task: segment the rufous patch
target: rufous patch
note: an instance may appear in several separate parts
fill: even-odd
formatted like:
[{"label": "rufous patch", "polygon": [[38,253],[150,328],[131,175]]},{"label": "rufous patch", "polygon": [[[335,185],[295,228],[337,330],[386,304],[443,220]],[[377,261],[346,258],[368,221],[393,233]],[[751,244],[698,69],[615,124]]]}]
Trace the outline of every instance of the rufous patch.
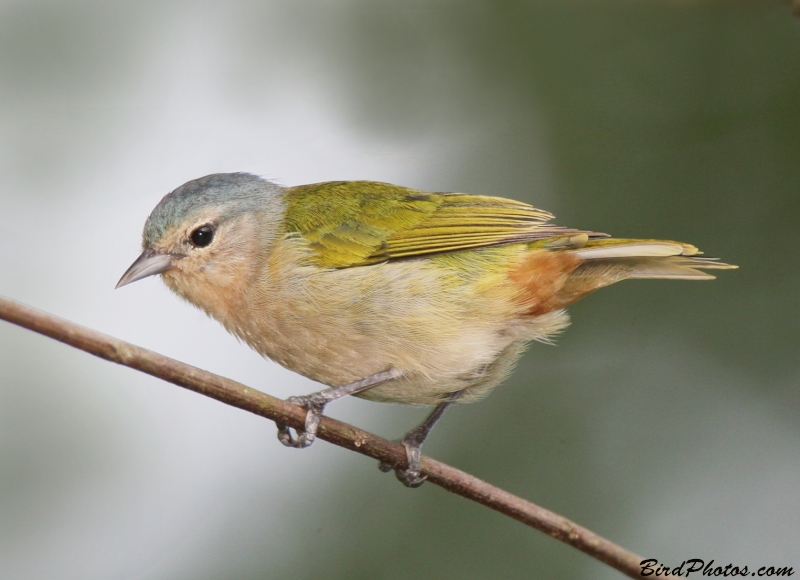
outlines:
[{"label": "rufous patch", "polygon": [[559,294],[567,281],[571,272],[581,264],[582,260],[569,252],[555,252],[539,250],[532,251],[523,257],[519,265],[509,273],[509,279],[519,287],[519,295],[521,300],[526,308],[526,313],[533,316],[538,316],[557,309],[563,307],[563,299]]}]

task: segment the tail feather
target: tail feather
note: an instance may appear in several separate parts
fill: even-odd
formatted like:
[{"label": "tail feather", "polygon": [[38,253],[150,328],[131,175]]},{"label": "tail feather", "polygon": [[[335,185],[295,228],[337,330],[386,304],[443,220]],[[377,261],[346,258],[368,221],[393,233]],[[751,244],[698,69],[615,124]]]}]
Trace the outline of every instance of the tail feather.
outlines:
[{"label": "tail feather", "polygon": [[529,314],[539,315],[566,307],[595,290],[626,279],[665,279],[708,280],[716,278],[703,270],[733,269],[737,266],[724,263],[714,258],[703,256],[695,246],[679,242],[664,240],[618,239],[593,239],[585,234],[578,233],[550,238],[531,244],[531,249],[547,251],[532,251],[510,276],[523,290],[522,294],[529,308]]},{"label": "tail feather", "polygon": [[732,269],[737,267],[719,261],[715,258],[701,257],[691,257],[674,256],[658,259],[649,258],[632,259],[631,268],[628,278],[633,279],[676,279],[699,280],[711,280],[717,277],[701,270],[708,269]]},{"label": "tail feather", "polygon": [[673,241],[617,239],[588,240],[581,245],[581,240],[564,251],[580,258],[579,264],[572,269],[551,304],[561,309],[597,289],[627,279],[663,279],[710,280],[716,277],[702,270],[732,269],[737,267],[719,261],[715,258],[702,256],[695,246]]},{"label": "tail feather", "polygon": [[691,256],[701,253],[694,245],[668,240],[608,238],[606,239],[587,239],[586,243],[579,248],[574,248],[576,253],[587,259],[596,258],[662,256],[674,256],[678,255]]},{"label": "tail feather", "polygon": [[701,252],[693,245],[673,241],[656,240],[615,239],[590,240],[581,248],[576,249],[571,252],[584,260],[584,268],[596,271],[616,270],[616,278],[621,279],[629,278],[640,279],[715,279],[714,275],[701,271],[709,269],[732,269],[737,267],[719,261],[715,258],[700,256]]}]

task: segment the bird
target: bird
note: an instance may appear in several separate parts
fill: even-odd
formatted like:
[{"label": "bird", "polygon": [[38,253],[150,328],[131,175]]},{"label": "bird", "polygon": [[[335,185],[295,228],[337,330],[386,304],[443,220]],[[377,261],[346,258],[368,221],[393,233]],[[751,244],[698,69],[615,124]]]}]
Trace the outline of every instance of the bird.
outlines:
[{"label": "bird", "polygon": [[165,195],[147,218],[142,237],[142,252],[117,283],[117,288],[157,273],[174,293],[204,311],[259,354],[328,388],[289,401],[307,410],[304,428],[293,432],[285,425],[278,425],[278,438],[285,446],[303,448],[313,444],[325,405],[348,394],[368,400],[434,407],[425,420],[400,439],[406,451],[406,466],[380,465],[410,488],[426,481],[420,465],[421,447],[434,425],[451,405],[480,400],[507,378],[530,341],[548,342],[570,324],[566,307],[597,289],[627,279],[713,280],[707,271],[737,267],[704,255],[692,244],[666,240],[614,238],[606,234],[554,225],[554,215],[514,199],[461,193],[434,193],[375,181],[335,181],[286,187],[249,173],[218,173],[190,181]]}]

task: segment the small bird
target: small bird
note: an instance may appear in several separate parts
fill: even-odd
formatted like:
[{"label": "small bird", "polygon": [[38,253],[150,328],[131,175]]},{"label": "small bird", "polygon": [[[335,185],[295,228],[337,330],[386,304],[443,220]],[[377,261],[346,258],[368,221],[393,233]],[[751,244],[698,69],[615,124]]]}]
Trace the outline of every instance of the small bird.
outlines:
[{"label": "small bird", "polygon": [[165,196],[148,217],[143,232],[143,252],[119,280],[118,287],[158,273],[170,289],[205,312],[263,356],[331,388],[288,400],[308,410],[304,428],[293,434],[286,425],[279,425],[279,440],[288,447],[306,447],[313,443],[325,405],[348,394],[374,401],[435,406],[430,415],[401,440],[407,453],[407,468],[394,468],[398,479],[411,488],[423,484],[419,451],[431,429],[450,405],[475,401],[485,396],[509,375],[528,342],[535,340],[547,342],[570,323],[564,308],[597,289],[628,278],[705,280],[715,278],[702,270],[736,268],[701,254],[695,246],[673,241],[611,238],[606,234],[552,225],[553,215],[513,199],[458,193],[432,193],[379,182],[341,180],[286,188],[248,173],[213,174],[188,182]]}]

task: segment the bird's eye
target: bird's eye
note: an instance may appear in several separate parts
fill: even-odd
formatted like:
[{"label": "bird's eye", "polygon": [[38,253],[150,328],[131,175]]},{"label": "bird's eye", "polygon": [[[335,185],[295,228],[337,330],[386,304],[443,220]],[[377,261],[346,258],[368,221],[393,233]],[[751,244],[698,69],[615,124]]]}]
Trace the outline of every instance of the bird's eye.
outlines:
[{"label": "bird's eye", "polygon": [[206,247],[212,242],[214,235],[214,228],[210,225],[203,225],[192,231],[190,235],[190,242],[196,247]]}]

